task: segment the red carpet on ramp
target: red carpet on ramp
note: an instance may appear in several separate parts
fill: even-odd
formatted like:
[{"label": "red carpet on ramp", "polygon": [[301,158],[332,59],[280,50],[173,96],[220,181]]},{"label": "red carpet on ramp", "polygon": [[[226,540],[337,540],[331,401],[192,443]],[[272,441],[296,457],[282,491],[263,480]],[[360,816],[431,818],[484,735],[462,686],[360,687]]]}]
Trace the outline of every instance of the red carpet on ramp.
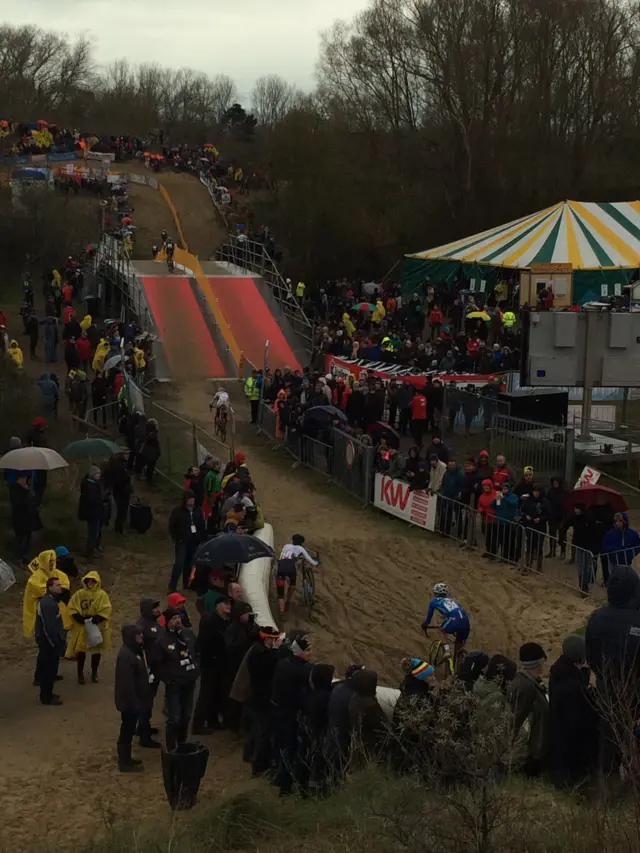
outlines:
[{"label": "red carpet on ramp", "polygon": [[141,277],[149,306],[152,312],[159,335],[163,343],[166,357],[173,376],[190,379],[221,377],[226,373],[204,319],[188,278],[177,276],[154,277],[145,276]]},{"label": "red carpet on ramp", "polygon": [[300,368],[300,364],[253,279],[249,277],[231,276],[208,276],[213,291],[219,302],[220,307],[240,348],[253,365],[259,368],[263,367],[265,342],[269,339],[269,366],[271,370],[289,365],[292,370]]}]

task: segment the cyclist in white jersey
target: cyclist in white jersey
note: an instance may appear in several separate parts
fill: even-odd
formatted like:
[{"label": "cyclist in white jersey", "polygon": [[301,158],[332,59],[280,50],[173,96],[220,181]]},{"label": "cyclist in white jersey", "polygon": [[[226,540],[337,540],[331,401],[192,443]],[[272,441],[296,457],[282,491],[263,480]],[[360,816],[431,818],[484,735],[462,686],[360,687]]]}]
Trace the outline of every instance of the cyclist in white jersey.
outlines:
[{"label": "cyclist in white jersey", "polygon": [[225,409],[229,412],[230,406],[230,398],[228,392],[220,386],[214,395],[210,406],[210,410],[217,409],[215,410]]},{"label": "cyclist in white jersey", "polygon": [[283,615],[289,604],[297,583],[297,560],[302,559],[314,567],[318,566],[318,561],[311,557],[303,546],[305,539],[301,534],[295,534],[292,538],[292,542],[284,545],[278,560],[276,582],[279,610]]}]

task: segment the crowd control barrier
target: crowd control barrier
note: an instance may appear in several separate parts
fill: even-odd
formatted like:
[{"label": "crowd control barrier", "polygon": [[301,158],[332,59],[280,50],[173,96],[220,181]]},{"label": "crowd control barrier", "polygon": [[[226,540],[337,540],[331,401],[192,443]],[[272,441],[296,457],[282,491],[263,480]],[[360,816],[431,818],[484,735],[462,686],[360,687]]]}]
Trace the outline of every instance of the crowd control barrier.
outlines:
[{"label": "crowd control barrier", "polygon": [[[269,591],[272,559],[266,558],[259,558],[241,566],[239,574],[239,581],[244,589],[247,600],[256,615],[256,622],[263,626],[273,626],[277,624],[271,612],[269,602]],[[399,694],[399,689],[379,686],[376,695],[381,708],[390,719],[392,715]],[[265,526],[254,534],[261,541],[273,548],[274,543],[273,527],[265,522]]]}]

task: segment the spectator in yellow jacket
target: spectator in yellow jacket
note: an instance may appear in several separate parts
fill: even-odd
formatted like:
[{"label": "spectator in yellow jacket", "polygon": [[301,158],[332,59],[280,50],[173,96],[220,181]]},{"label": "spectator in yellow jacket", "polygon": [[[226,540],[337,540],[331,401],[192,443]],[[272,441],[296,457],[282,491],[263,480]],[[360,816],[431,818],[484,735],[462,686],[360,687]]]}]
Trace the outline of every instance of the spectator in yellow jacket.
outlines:
[{"label": "spectator in yellow jacket", "polygon": [[342,321],[348,336],[353,338],[356,329],[347,312],[345,312],[342,317]]},{"label": "spectator in yellow jacket", "polygon": [[92,316],[87,314],[84,317],[80,323],[81,331],[82,329],[82,334],[86,336],[89,328],[92,324]]},{"label": "spectator in yellow jacket", "polygon": [[[46,593],[46,582],[51,577],[58,577],[64,590],[70,590],[70,579],[57,565],[58,561],[55,550],[47,550],[42,552],[28,565],[28,569],[31,573],[26,585],[23,600],[23,635],[28,638],[33,636],[35,628],[38,600]],[[71,626],[71,619],[65,601],[61,599],[59,605],[64,627],[68,630]]]},{"label": "spectator in yellow jacket", "polygon": [[381,299],[376,300],[376,306],[375,310],[372,315],[372,322],[377,325],[381,323],[386,314],[386,311],[383,304]]},{"label": "spectator in yellow jacket", "polygon": [[12,339],[9,344],[7,351],[12,360],[16,366],[16,367],[21,368],[23,367],[24,358],[23,353],[18,343],[15,339]]},{"label": "spectator in yellow jacket", "polygon": [[[73,621],[68,637],[66,657],[76,657],[78,681],[81,685],[85,684],[84,669],[87,653],[91,652],[91,683],[98,683],[98,671],[102,652],[111,650],[111,624],[112,606],[108,594],[102,589],[100,575],[95,571],[90,571],[82,579],[82,587],[74,593],[69,602],[69,612]],[[102,636],[97,636],[96,627]]]},{"label": "spectator in yellow jacket", "polygon": [[95,373],[102,372],[104,368],[104,363],[109,350],[109,345],[106,339],[102,338],[97,346],[92,363],[92,367]]}]

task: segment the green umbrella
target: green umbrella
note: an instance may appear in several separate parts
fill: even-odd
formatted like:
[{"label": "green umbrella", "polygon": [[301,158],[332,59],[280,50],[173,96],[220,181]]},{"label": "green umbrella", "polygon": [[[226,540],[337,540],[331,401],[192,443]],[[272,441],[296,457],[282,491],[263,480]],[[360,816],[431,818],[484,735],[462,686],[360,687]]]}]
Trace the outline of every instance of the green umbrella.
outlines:
[{"label": "green umbrella", "polygon": [[372,312],[376,311],[376,306],[371,303],[362,302],[354,305],[351,310],[355,311]]},{"label": "green umbrella", "polygon": [[113,442],[102,438],[84,438],[86,439],[76,441],[66,446],[62,452],[62,456],[68,460],[76,460],[108,456],[122,452],[120,447]]}]

